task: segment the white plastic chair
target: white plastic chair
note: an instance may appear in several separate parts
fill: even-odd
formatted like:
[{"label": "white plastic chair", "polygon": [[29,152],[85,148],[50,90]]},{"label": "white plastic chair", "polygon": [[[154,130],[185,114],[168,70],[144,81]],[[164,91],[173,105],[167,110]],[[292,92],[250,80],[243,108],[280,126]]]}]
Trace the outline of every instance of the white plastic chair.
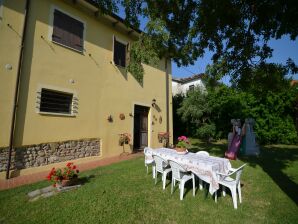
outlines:
[{"label": "white plastic chair", "polygon": [[155,162],[155,185],[157,182],[157,174],[160,173],[162,174],[163,190],[165,189],[166,181],[167,174],[171,172],[171,168],[169,166],[167,161],[160,157],[156,155],[153,155],[153,158]]},{"label": "white plastic chair", "polygon": [[[152,151],[150,150],[153,150],[148,147],[145,147],[144,149],[145,161],[144,161],[146,169],[147,169],[147,175],[148,173],[148,169],[149,165],[152,165],[152,173],[154,179],[155,177],[155,164],[154,160],[152,156]],[[152,159],[147,159],[151,157],[152,157]]]},{"label": "white plastic chair", "polygon": [[180,193],[180,200],[183,200],[184,190],[184,186],[187,181],[192,179],[193,185],[193,196],[195,196],[195,177],[193,173],[190,173],[187,171],[177,163],[173,161],[170,160],[169,162],[172,170],[172,177],[171,190],[171,194],[173,194],[173,189],[175,185],[176,180],[177,181],[181,182],[179,183]]},{"label": "white plastic chair", "polygon": [[[202,176],[198,176],[199,178],[199,189],[202,190],[203,188],[203,181],[210,184],[210,182],[206,177]],[[203,156],[209,156],[209,153],[206,151],[199,151],[195,153],[198,155]]]},{"label": "white plastic chair", "polygon": [[[225,187],[228,187],[230,190],[231,191],[234,208],[235,209],[237,209],[237,191],[238,189],[239,202],[242,203],[241,190],[240,178],[243,171],[244,166],[246,166],[246,164],[243,164],[243,165],[236,169],[231,168],[228,174],[226,174],[218,173],[219,177],[219,185],[220,183],[223,187],[223,196],[225,196]],[[231,178],[232,174],[233,176],[235,173],[236,178],[235,179]],[[216,195],[215,196],[217,201],[217,195],[215,192]]]},{"label": "white plastic chair", "polygon": [[206,151],[199,151],[195,153],[198,155],[207,156],[209,156],[209,153]]}]

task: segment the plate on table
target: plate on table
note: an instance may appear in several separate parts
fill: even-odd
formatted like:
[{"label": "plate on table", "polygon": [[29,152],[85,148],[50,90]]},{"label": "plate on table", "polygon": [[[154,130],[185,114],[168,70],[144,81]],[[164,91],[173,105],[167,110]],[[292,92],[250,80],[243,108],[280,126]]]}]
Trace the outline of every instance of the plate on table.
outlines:
[{"label": "plate on table", "polygon": [[186,150],[181,152],[177,151],[175,152],[178,154],[183,155],[188,153],[188,150]]}]

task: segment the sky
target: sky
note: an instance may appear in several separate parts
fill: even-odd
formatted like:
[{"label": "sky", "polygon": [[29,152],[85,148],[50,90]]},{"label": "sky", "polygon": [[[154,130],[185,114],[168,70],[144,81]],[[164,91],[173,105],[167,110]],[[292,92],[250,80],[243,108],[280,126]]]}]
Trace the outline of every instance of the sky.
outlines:
[{"label": "sky", "polygon": [[[273,50],[272,58],[271,58],[266,61],[281,64],[285,64],[288,58],[291,58],[298,66],[298,38],[294,41],[290,40],[289,36],[284,36],[278,40],[270,40],[268,44]],[[190,65],[186,67],[178,67],[176,63],[172,62],[172,76],[176,78],[182,78],[191,76],[197,74],[204,73],[207,65],[212,63],[211,58],[213,53],[206,51],[204,56],[196,61],[194,65]],[[145,27],[147,22],[147,18],[140,18],[141,25],[140,28],[143,31]],[[125,19],[124,9],[120,7],[118,15]],[[229,82],[229,77],[225,77],[221,80],[228,85]],[[298,80],[298,74],[296,74],[291,78]]]},{"label": "sky", "polygon": [[[273,48],[273,57],[267,60],[270,62],[285,64],[288,58],[291,58],[298,66],[298,39],[294,40],[296,41],[291,41],[289,37],[285,36],[284,37],[278,40],[273,40],[269,41],[268,45],[272,48]],[[193,74],[204,73],[205,69],[207,65],[212,63],[211,59],[212,55],[208,50],[204,56],[204,57],[198,59],[194,65],[193,66],[183,67],[179,67],[174,63],[172,63],[172,73],[173,77],[177,77],[178,78],[183,77],[187,77],[193,75]],[[298,74],[297,74],[295,75],[294,75],[293,79],[298,79]],[[227,82],[227,77],[225,81],[223,82]]]}]

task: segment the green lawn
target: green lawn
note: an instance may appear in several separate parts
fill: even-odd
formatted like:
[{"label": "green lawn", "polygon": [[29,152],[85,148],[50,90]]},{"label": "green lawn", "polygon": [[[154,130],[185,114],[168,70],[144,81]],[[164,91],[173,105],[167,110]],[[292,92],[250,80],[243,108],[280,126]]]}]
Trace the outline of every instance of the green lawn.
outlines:
[{"label": "green lawn", "polygon": [[[217,205],[207,191],[197,190],[196,196],[192,197],[191,186],[187,186],[187,191],[183,201],[179,201],[179,192],[177,188],[172,196],[170,190],[170,184],[163,192],[160,180],[155,186],[151,175],[146,174],[143,158],[123,162],[105,167],[101,167],[81,174],[86,181],[82,187],[74,191],[62,193],[47,199],[43,199],[33,202],[28,202],[26,194],[31,191],[49,185],[46,181],[0,192],[0,223],[115,223],[242,223],[298,223],[298,146],[263,146],[261,156],[257,158],[242,158],[232,162],[233,167],[237,167],[244,163],[248,163],[244,170],[242,178],[242,185],[243,203],[234,211],[231,196],[219,197]],[[204,150],[208,151],[213,155],[222,156],[226,147],[225,143],[205,144],[195,140],[193,151]]]}]

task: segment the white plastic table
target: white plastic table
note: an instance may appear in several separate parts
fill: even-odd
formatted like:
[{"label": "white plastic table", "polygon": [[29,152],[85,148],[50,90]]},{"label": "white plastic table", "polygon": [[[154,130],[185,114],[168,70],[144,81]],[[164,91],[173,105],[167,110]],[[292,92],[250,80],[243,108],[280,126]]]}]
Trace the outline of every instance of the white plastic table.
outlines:
[{"label": "white plastic table", "polygon": [[228,172],[231,167],[230,161],[228,159],[211,156],[204,156],[189,152],[186,154],[178,154],[175,150],[166,148],[160,148],[158,149],[152,149],[152,155],[156,155],[161,157],[166,160],[170,160],[174,161],[178,163],[185,169],[192,172],[198,176],[203,176],[210,180],[210,185],[209,190],[210,194],[212,194],[219,189],[218,177],[217,172],[228,174]]}]

